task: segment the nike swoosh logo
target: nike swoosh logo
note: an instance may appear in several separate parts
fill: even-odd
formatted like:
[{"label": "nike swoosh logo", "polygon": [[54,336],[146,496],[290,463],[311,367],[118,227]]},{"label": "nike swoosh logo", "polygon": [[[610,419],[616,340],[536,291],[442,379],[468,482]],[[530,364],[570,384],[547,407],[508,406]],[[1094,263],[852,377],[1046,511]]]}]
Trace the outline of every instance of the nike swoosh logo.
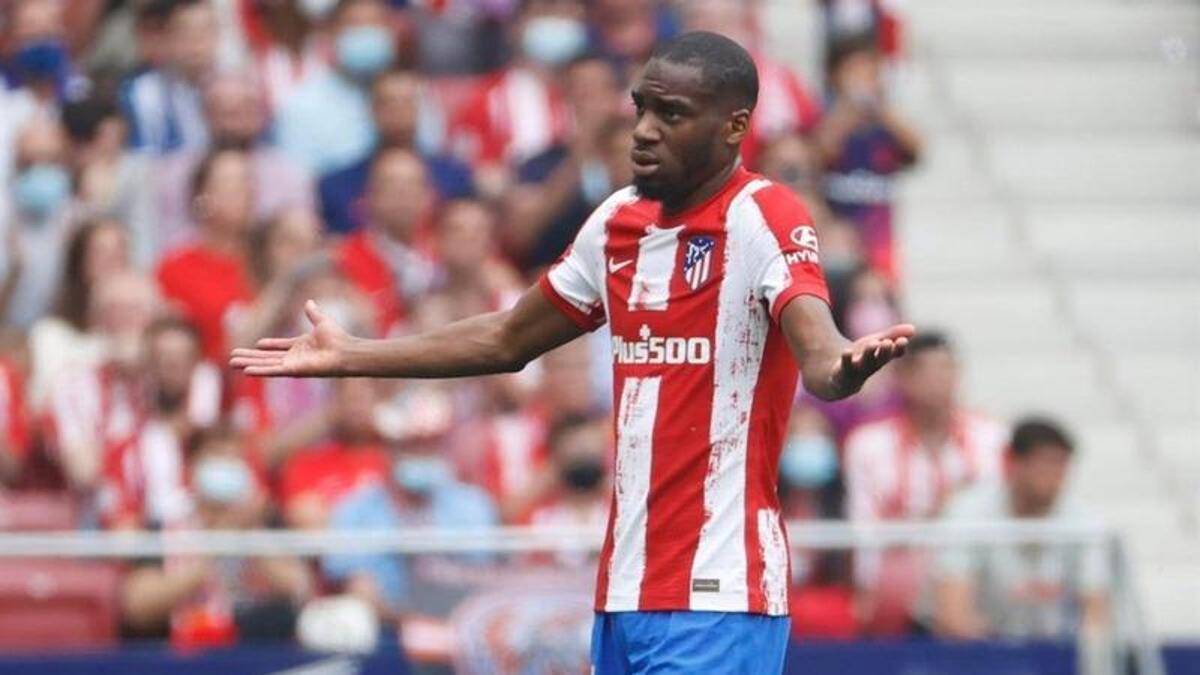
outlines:
[{"label": "nike swoosh logo", "polygon": [[610,257],[608,261],[608,270],[610,274],[614,274],[623,268],[633,263],[633,260],[626,260],[619,263]]}]

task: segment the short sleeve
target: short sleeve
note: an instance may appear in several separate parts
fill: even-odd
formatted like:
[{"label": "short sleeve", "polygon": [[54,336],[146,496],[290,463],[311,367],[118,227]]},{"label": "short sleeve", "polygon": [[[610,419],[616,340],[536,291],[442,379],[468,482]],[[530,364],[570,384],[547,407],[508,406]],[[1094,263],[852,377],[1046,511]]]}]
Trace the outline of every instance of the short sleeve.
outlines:
[{"label": "short sleeve", "polygon": [[751,197],[762,220],[750,250],[749,270],[757,271],[755,293],[766,301],[772,318],[777,324],[786,304],[800,295],[811,295],[829,303],[829,294],[820,264],[818,238],[810,215],[800,199],[785,186],[772,184],[755,192]]},{"label": "short sleeve", "polygon": [[633,188],[626,188],[609,197],[589,216],[573,242],[564,253],[539,280],[539,285],[550,301],[583,330],[592,332],[606,322],[604,307],[605,287],[605,268],[604,253],[607,224],[618,208],[634,199]]}]

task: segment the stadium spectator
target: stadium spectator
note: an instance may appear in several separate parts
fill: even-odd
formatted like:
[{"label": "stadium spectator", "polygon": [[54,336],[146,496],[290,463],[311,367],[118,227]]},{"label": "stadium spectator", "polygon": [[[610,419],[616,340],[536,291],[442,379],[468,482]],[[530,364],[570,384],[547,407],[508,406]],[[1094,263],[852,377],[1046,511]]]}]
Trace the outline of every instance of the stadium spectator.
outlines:
[{"label": "stadium spectator", "polygon": [[[1106,582],[1108,573],[1103,548],[1041,544],[1019,546],[991,545],[950,548],[938,554],[935,564],[931,627],[941,636],[958,639],[1064,639],[1079,633],[1098,634],[1107,624]],[[958,495],[948,505],[942,520],[950,524],[1007,519],[1035,519],[1066,524],[1085,524],[1086,518],[1076,504],[1061,496],[1074,452],[1074,442],[1058,424],[1045,418],[1026,418],[1016,424],[1007,450],[1005,480],[979,484]]]},{"label": "stadium spectator", "polygon": [[[404,149],[419,155],[425,164],[427,173],[439,198],[447,200],[470,196],[475,191],[470,168],[451,156],[421,151],[418,139],[423,128],[437,123],[436,113],[430,110],[429,98],[418,75],[413,72],[394,70],[380,75],[372,86],[371,114],[378,134],[378,146],[374,155],[386,149]],[[328,231],[341,234],[350,233],[360,228],[365,216],[361,202],[367,183],[373,157],[366,157],[352,165],[322,176],[318,185],[322,215]]]},{"label": "stadium spectator", "polygon": [[561,79],[571,115],[571,135],[516,167],[517,183],[506,197],[507,217],[505,243],[527,269],[535,269],[550,264],[565,250],[590,212],[613,192],[632,180],[628,157],[632,144],[631,137],[632,121],[621,117],[623,103],[621,86],[611,65],[597,56],[578,58],[567,66]]},{"label": "stadium spectator", "polygon": [[[202,556],[168,557],[161,565],[147,564],[132,571],[123,584],[120,600],[124,621],[137,632],[148,635],[168,634],[173,644],[184,649],[227,645],[238,640],[289,640],[292,636],[297,607],[313,593],[314,587],[308,568],[298,559],[285,556],[242,558],[213,558]],[[189,439],[187,473],[195,498],[195,516],[175,529],[214,530],[238,530],[264,528],[267,504],[263,487],[245,458],[237,435],[222,426],[197,432]]]},{"label": "stadium spectator", "polygon": [[[548,468],[554,480],[541,502],[532,509],[528,522],[535,526],[600,530],[607,523],[611,490],[611,470],[613,458],[611,443],[608,437],[610,426],[607,420],[570,413],[560,418],[547,434]],[[573,567],[583,566],[594,560],[594,556],[579,552],[560,552],[553,557],[558,564]]]},{"label": "stadium spectator", "polygon": [[[456,476],[452,465],[436,448],[418,444],[393,452],[389,482],[373,485],[349,495],[330,510],[327,527],[337,530],[379,530],[399,527],[484,528],[500,524],[496,506],[488,494],[478,487],[461,482]],[[407,560],[399,556],[368,556],[335,555],[322,558],[321,567],[324,577],[369,603],[382,619],[396,621],[403,610],[412,610],[413,573]],[[487,555],[457,558],[461,561],[488,560]]]},{"label": "stadium spectator", "polygon": [[225,353],[228,332],[237,322],[237,313],[254,298],[253,285],[247,265],[249,232],[253,222],[253,206],[256,187],[251,159],[245,152],[231,149],[213,151],[199,163],[191,183],[191,210],[199,226],[199,238],[196,243],[180,248],[162,260],[156,273],[163,292],[200,331],[205,356],[220,363]]},{"label": "stadium spectator", "polygon": [[390,8],[383,0],[340,0],[332,14],[330,31],[334,54],[334,68],[324,73],[315,74],[298,87],[277,112],[277,134],[280,147],[304,168],[318,175],[338,170],[362,160],[374,146],[376,133],[372,122],[369,89],[371,81],[394,65],[397,47]]},{"label": "stadium spectator", "polygon": [[121,92],[121,107],[130,127],[130,143],[132,147],[156,154],[183,148],[200,149],[208,144],[208,132],[204,121],[201,88],[216,69],[218,38],[217,16],[209,0],[151,0],[141,5],[140,20],[145,28],[143,50],[150,52],[149,67],[125,82]]},{"label": "stadium spectator", "polygon": [[29,451],[29,430],[25,402],[24,383],[16,364],[12,363],[7,356],[0,356],[0,489],[10,486],[20,477],[25,459]]},{"label": "stadium spectator", "polygon": [[159,313],[161,305],[157,290],[151,280],[130,271],[115,271],[102,278],[90,298],[89,312],[90,322],[105,344],[105,359],[95,366],[67,368],[50,384],[47,433],[51,456],[59,467],[68,487],[83,497],[85,508],[94,509],[93,498],[108,456],[134,441],[140,429],[143,393],[144,340],[147,328]]},{"label": "stadium spectator", "polygon": [[829,75],[833,88],[833,102],[816,133],[816,139],[827,168],[825,188],[829,203],[834,213],[855,223],[859,229],[870,264],[893,279],[897,273],[893,253],[892,214],[892,182],[895,174],[913,165],[920,156],[921,140],[918,134],[887,100],[883,82],[881,57],[871,36],[838,41],[831,48]]},{"label": "stadium spectator", "polygon": [[111,448],[105,460],[104,483],[100,500],[101,520],[111,528],[163,527],[177,524],[190,515],[192,505],[188,497],[184,472],[184,445],[193,431],[214,425],[218,421],[222,399],[221,375],[217,367],[201,358],[199,335],[191,324],[176,318],[165,317],[155,321],[147,330],[145,341],[146,356],[141,389],[146,400],[139,402],[138,432],[130,442]]},{"label": "stadium spectator", "polygon": [[[776,137],[789,134],[811,134],[820,120],[821,110],[820,103],[800,77],[785,64],[772,58],[763,48],[758,4],[752,0],[690,0],[681,4],[685,30],[707,30],[723,34],[738,42],[752,53],[759,76],[759,96],[747,138],[742,147],[742,157],[748,166],[758,169],[763,149]],[[811,213],[815,202],[806,199]]]},{"label": "stadium spectator", "polygon": [[415,298],[432,288],[436,281],[437,267],[429,251],[429,238],[434,205],[434,197],[424,162],[412,152],[400,149],[388,149],[377,155],[372,163],[366,195],[366,226],[343,242],[337,249],[336,255],[343,272],[375,304],[379,334],[385,335],[396,330],[408,313]]},{"label": "stadium spectator", "polygon": [[803,200],[818,227],[822,246],[822,262],[828,274],[828,240],[821,226],[830,219],[830,211],[824,196],[824,170],[823,161],[819,150],[810,138],[798,132],[784,132],[765,141],[758,164],[758,170],[770,179],[788,186]]},{"label": "stadium spectator", "polygon": [[124,225],[131,260],[141,270],[151,269],[160,251],[161,231],[150,185],[154,183],[153,162],[146,154],[130,150],[127,143],[128,128],[115,103],[105,98],[95,96],[79,101],[66,103],[62,112],[62,120],[73,146],[72,162],[77,184],[76,192],[80,211],[91,218],[107,218]]},{"label": "stadium spectator", "polygon": [[102,282],[111,275],[130,268],[128,238],[122,224],[109,220],[94,220],[82,223],[72,234],[66,245],[65,257],[53,312],[38,319],[30,329],[28,339],[31,361],[30,399],[36,408],[43,404],[50,384],[65,371],[72,368],[89,368],[99,365],[106,356],[106,343],[95,329],[101,317],[94,313],[92,298]]},{"label": "stadium spectator", "polygon": [[330,17],[336,5],[336,0],[319,0],[315,2],[299,2],[295,0],[268,0],[253,3],[247,23],[247,31],[257,80],[261,82],[268,110],[275,111],[283,107],[294,92],[311,79],[324,76],[329,71],[328,47],[320,30]]},{"label": "stadium spectator", "polygon": [[[867,523],[891,520],[925,520],[939,517],[947,500],[975,482],[991,480],[999,475],[1007,433],[1000,424],[963,408],[958,400],[958,360],[948,339],[938,332],[923,332],[910,341],[908,354],[893,367],[901,398],[901,411],[878,421],[866,423],[851,432],[845,442],[848,515],[853,522]],[[907,630],[927,564],[923,555],[905,550],[889,550],[880,555],[862,551],[856,560],[856,574],[871,631],[892,635]]]},{"label": "stadium spectator", "polygon": [[516,271],[500,257],[495,236],[497,217],[484,203],[474,200],[462,199],[445,204],[441,209],[437,221],[437,252],[441,269],[440,292],[448,297],[453,306],[452,319],[463,318],[482,311],[491,311],[508,308],[515,303],[520,294],[521,280]]},{"label": "stadium spectator", "polygon": [[14,178],[6,188],[13,205],[13,215],[0,223],[5,243],[4,255],[0,262],[0,279],[5,279],[6,292],[0,295],[0,320],[25,329],[51,308],[59,277],[63,250],[71,228],[72,204],[72,182],[69,164],[69,144],[61,124],[48,118],[37,118],[18,133]]},{"label": "stadium spectator", "polygon": [[35,110],[53,113],[70,93],[77,93],[84,83],[74,67],[68,45],[65,15],[66,3],[58,0],[15,0],[6,8],[4,25],[0,27],[0,55],[6,57],[0,64],[0,83],[7,88],[21,91]]},{"label": "stadium spectator", "polygon": [[298,452],[289,458],[281,469],[279,495],[285,520],[291,527],[320,528],[329,523],[330,514],[342,503],[360,491],[385,484],[390,472],[389,458],[376,422],[375,411],[380,401],[380,383],[363,379],[337,380],[333,385],[331,437],[324,443]]},{"label": "stadium spectator", "polygon": [[477,188],[488,197],[501,195],[511,182],[510,168],[536,156],[564,137],[568,129],[568,111],[555,82],[557,72],[588,47],[582,0],[523,0],[511,28],[516,54],[511,64],[497,73],[484,77],[475,92],[469,96],[450,131],[454,152],[476,169]]},{"label": "stadium spectator", "polygon": [[[203,89],[205,119],[212,149],[232,149],[247,153],[255,186],[253,212],[255,219],[266,219],[285,208],[315,208],[313,178],[281,152],[266,143],[267,112],[262,95],[255,82],[241,76],[221,76],[210,80]],[[156,207],[162,250],[168,253],[183,245],[193,243],[198,234],[192,222],[189,182],[205,153],[206,148],[189,148],[172,152],[155,163]]]},{"label": "stadium spectator", "polygon": [[[806,405],[793,409],[780,461],[779,469],[781,514],[787,521],[837,519],[844,518],[842,482],[840,478],[838,451],[829,423],[816,408]],[[804,550],[792,554],[792,579],[789,604],[792,620],[791,635],[803,639],[847,639],[858,635],[858,618],[848,552]]]},{"label": "stadium spectator", "polygon": [[591,39],[594,45],[606,58],[626,68],[638,66],[648,59],[655,45],[676,36],[679,32],[678,18],[668,4],[642,0],[597,0],[590,4]]}]

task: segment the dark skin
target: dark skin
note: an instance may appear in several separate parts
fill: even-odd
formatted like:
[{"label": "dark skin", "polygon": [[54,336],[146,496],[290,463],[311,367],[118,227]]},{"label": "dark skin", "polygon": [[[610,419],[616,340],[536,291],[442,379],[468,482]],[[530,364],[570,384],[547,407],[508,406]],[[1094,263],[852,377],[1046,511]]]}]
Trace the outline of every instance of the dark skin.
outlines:
[{"label": "dark skin", "polygon": [[[530,288],[512,309],[475,316],[422,334],[384,340],[361,339],[349,335],[310,301],[305,308],[314,331],[294,338],[265,338],[252,349],[234,349],[231,365],[255,376],[301,376],[324,377],[353,376],[424,378],[464,377],[518,371],[538,356],[582,335],[583,331],[547,299],[540,288]],[[706,86],[699,66],[655,60],[647,65],[633,92],[638,111],[632,155],[636,185],[646,198],[661,200],[666,213],[677,213],[704,202],[723,187],[738,166],[739,147],[747,131],[751,111]],[[915,329],[910,324],[899,325],[852,342],[838,334],[827,304],[816,297],[800,296],[788,303],[779,321],[800,368],[806,390],[827,401],[853,395],[870,376],[892,360],[901,357]]]}]

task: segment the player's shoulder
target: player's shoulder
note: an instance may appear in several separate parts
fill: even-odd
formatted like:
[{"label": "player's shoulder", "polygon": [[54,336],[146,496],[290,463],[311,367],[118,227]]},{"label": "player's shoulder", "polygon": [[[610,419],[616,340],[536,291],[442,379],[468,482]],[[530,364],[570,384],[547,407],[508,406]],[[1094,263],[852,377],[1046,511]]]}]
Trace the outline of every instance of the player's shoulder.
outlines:
[{"label": "player's shoulder", "polygon": [[730,204],[729,218],[737,220],[744,219],[763,222],[781,243],[788,241],[799,227],[809,228],[802,234],[815,237],[815,230],[812,229],[813,221],[806,204],[790,187],[756,174],[749,174],[750,179]]}]

